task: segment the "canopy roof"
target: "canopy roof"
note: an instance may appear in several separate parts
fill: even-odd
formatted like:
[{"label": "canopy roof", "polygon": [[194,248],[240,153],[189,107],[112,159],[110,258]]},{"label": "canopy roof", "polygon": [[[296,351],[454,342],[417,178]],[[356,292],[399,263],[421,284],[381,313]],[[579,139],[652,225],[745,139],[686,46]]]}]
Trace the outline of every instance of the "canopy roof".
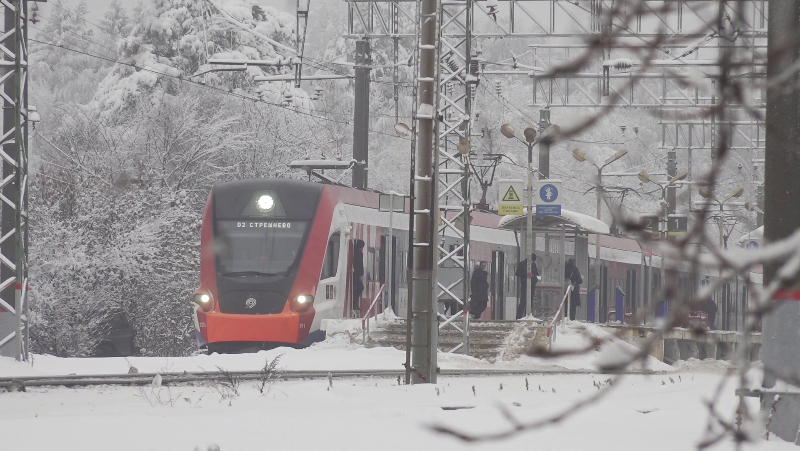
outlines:
[{"label": "canopy roof", "polygon": [[742,236],[738,241],[740,245],[747,245],[749,242],[754,241],[760,244],[763,240],[764,230],[764,225],[757,228]]},{"label": "canopy roof", "polygon": [[[609,226],[600,220],[587,215],[562,208],[561,215],[533,215],[533,232],[554,231],[560,231],[563,223],[568,231],[578,233],[587,233],[608,235],[610,232]],[[526,214],[520,216],[514,215],[507,215],[502,218],[499,223],[499,227],[505,229],[518,230],[522,231],[526,230],[527,223]]]}]

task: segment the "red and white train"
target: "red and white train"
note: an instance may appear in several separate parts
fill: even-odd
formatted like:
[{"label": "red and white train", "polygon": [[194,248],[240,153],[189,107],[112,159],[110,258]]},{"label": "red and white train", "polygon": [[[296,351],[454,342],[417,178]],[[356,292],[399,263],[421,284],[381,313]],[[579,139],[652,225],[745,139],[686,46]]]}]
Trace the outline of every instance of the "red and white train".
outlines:
[{"label": "red and white train", "polygon": [[[383,282],[390,281],[377,310],[390,305],[402,316],[407,302],[406,277],[408,215],[395,213],[389,228],[390,214],[378,210],[378,193],[341,186],[286,179],[255,179],[217,184],[210,191],[203,216],[201,235],[200,285],[193,297],[198,344],[212,352],[228,352],[282,345],[302,345],[323,339],[322,320],[354,317],[354,312],[365,312]],[[479,261],[489,261],[490,281],[490,306],[483,314],[484,319],[504,319],[515,312],[516,290],[515,268],[519,259],[518,241],[514,231],[500,228],[501,215],[474,211],[471,220],[470,268]],[[618,237],[603,238],[600,292],[596,318],[606,318],[616,285],[634,292],[642,254],[635,241]],[[539,266],[546,277],[557,282],[557,256],[539,251]],[[542,311],[534,313],[546,317],[559,293],[542,290],[535,299]],[[362,265],[364,290],[353,298],[354,268]],[[593,286],[594,258],[589,258],[584,287]],[[657,299],[661,283],[653,277],[647,298]],[[629,296],[631,308],[635,310],[645,296]],[[444,245],[458,245],[456,236],[444,236]],[[697,279],[681,274],[681,286]],[[391,274],[387,273],[387,259],[392,259]],[[595,255],[590,235],[590,256]]]}]

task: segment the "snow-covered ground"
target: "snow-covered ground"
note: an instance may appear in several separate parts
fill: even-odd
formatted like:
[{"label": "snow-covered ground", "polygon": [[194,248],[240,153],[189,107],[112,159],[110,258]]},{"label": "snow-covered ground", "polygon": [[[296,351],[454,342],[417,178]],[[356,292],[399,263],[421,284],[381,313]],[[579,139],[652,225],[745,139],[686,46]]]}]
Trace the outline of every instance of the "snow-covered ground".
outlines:
[{"label": "snow-covered ground", "polygon": [[[29,388],[27,392],[0,393],[0,422],[4,430],[0,444],[1,450],[200,450],[215,449],[236,451],[273,449],[358,450],[364,449],[403,450],[414,448],[445,450],[468,449],[627,450],[693,450],[705,431],[708,414],[703,402],[715,392],[726,367],[716,362],[684,362],[667,375],[626,376],[614,384],[613,393],[561,422],[501,439],[470,444],[432,430],[433,425],[446,425],[471,434],[486,434],[509,430],[512,426],[504,411],[521,423],[540,420],[570,409],[573,405],[607,387],[610,376],[591,374],[466,377],[442,377],[436,385],[399,386],[395,379],[378,378],[344,379],[276,382],[266,394],[259,391],[256,382],[242,382],[236,395],[223,384],[133,387]],[[364,348],[353,339],[361,335],[343,332],[305,350],[279,349],[255,354],[198,356],[182,358],[74,359],[35,356],[32,365],[0,357],[0,378],[15,375],[127,373],[130,365],[142,372],[197,370],[255,370],[282,353],[280,367],[291,370],[398,369],[404,359],[404,352],[387,348]],[[555,364],[527,357],[495,365],[465,357],[441,355],[441,368],[525,368],[533,371]],[[565,368],[592,369],[597,362],[620,357],[625,345],[561,361]],[[585,341],[585,332],[577,325],[559,334],[560,347],[576,346]],[[732,384],[726,386],[717,410],[730,419],[737,402]],[[760,450],[797,449],[782,441],[759,441],[743,448]],[[731,441],[712,449],[734,449]],[[649,363],[650,369],[663,370],[666,365]],[[756,400],[748,399],[753,409],[757,409]]]}]

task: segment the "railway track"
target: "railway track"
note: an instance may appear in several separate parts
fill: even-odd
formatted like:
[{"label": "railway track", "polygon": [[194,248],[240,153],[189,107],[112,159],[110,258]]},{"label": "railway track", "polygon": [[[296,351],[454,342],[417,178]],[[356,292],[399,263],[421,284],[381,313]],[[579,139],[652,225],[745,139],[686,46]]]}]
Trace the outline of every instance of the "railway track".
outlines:
[{"label": "railway track", "polygon": [[[259,380],[263,377],[260,371],[214,371],[212,372],[178,372],[88,375],[30,376],[7,378],[0,378],[0,388],[13,391],[20,391],[27,387],[51,386],[82,387],[106,385],[139,386],[151,384],[157,375],[161,375],[161,384],[182,384],[200,382],[222,381],[232,376],[242,381]],[[639,375],[660,375],[666,372],[646,371],[627,371],[623,373],[613,373],[585,370],[542,369],[538,370],[496,369],[442,369],[438,375],[448,377],[475,377],[529,375],[563,375],[586,374],[609,375],[616,374]],[[278,372],[274,379],[279,381],[298,380],[323,380],[329,378],[342,379],[365,378],[405,378],[405,370],[343,370],[321,371],[287,370]]]}]

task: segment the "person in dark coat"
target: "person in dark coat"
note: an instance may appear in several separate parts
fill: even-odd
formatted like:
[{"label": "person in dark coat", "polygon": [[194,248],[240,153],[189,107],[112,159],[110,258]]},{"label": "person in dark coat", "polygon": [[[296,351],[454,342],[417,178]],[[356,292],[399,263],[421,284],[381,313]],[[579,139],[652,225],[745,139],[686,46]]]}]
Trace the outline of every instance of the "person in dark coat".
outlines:
[{"label": "person in dark coat", "polygon": [[478,320],[488,304],[488,293],[489,287],[487,267],[487,262],[481,261],[478,267],[473,272],[470,283],[471,297],[470,312],[473,318]]},{"label": "person in dark coat", "polygon": [[565,265],[565,278],[568,279],[573,287],[570,297],[569,319],[575,320],[577,308],[581,305],[580,292],[580,284],[584,281],[578,269],[574,258],[569,258]]},{"label": "person in dark coat", "polygon": [[707,313],[708,317],[708,326],[710,330],[716,330],[715,321],[718,308],[714,300],[710,296],[702,302],[702,309]]},{"label": "person in dark coat", "polygon": [[533,313],[533,303],[536,286],[538,282],[539,271],[536,263],[537,257],[535,253],[530,256],[532,261],[531,274],[527,272],[528,259],[523,260],[517,264],[515,274],[518,279],[518,301],[516,318],[520,319],[526,316],[527,302],[527,297],[528,293],[527,286],[528,278],[531,282],[530,296],[531,302],[531,313]]},{"label": "person in dark coat", "polygon": [[352,306],[354,310],[360,311],[360,301],[361,295],[364,289],[363,276],[364,276],[363,255],[363,249],[366,243],[362,240],[355,240],[354,245],[352,270],[353,274]]}]

